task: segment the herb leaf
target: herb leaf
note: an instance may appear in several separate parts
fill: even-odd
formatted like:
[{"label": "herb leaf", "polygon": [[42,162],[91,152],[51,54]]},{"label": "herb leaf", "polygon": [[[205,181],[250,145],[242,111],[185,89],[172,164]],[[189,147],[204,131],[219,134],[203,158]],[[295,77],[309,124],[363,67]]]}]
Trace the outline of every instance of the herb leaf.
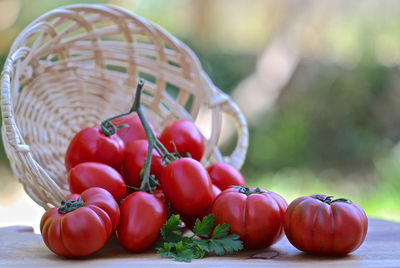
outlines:
[{"label": "herb leaf", "polygon": [[217,225],[214,229],[213,233],[212,234],[212,238],[215,239],[225,237],[227,236],[230,228],[231,227],[227,224],[223,224],[221,225]]},{"label": "herb leaf", "polygon": [[202,219],[202,221],[201,221],[198,219],[196,220],[195,225],[193,231],[197,236],[204,237],[208,237],[210,234],[212,230],[212,228],[214,224],[214,216],[215,215],[211,214]]},{"label": "herb leaf", "polygon": [[184,262],[191,262],[192,259],[196,259],[203,258],[206,253],[213,252],[217,255],[222,256],[227,252],[230,253],[244,249],[243,247],[242,241],[239,240],[239,236],[235,234],[228,235],[230,226],[227,224],[217,225],[212,233],[211,238],[207,239],[196,239],[195,235],[205,237],[209,236],[214,225],[214,215],[210,214],[201,220],[197,219],[193,232],[196,234],[191,237],[185,236],[184,238],[182,232],[178,231],[177,229],[181,222],[179,215],[172,215],[161,229],[162,238],[163,242],[162,247],[157,248],[157,255],[163,258],[173,258],[177,261]]},{"label": "herb leaf", "polygon": [[172,215],[167,221],[161,229],[161,233],[163,240],[167,242],[171,242],[175,243],[181,240],[182,236],[182,232],[178,231],[177,229],[179,225],[180,224],[181,224],[180,216],[178,215]]},{"label": "herb leaf", "polygon": [[218,239],[211,239],[210,248],[210,250],[215,252],[218,255],[224,255],[225,252],[232,253],[236,251],[239,251],[243,249],[243,245],[242,241],[239,240],[239,236],[235,234],[231,234],[231,235]]}]

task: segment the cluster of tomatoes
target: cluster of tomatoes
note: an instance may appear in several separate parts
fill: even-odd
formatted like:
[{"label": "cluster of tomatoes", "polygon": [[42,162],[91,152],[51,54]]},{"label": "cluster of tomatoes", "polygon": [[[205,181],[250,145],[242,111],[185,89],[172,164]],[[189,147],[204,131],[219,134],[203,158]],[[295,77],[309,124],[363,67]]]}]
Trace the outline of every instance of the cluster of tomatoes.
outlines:
[{"label": "cluster of tomatoes", "polygon": [[203,157],[205,146],[203,137],[193,122],[186,120],[176,120],[168,124],[160,135],[156,135],[152,126],[139,110],[138,115],[129,114],[108,121],[100,126],[86,128],[77,133],[71,141],[66,154],[65,161],[71,194],[65,198],[60,207],[51,208],[43,215],[40,227],[44,242],[56,254],[68,257],[82,257],[87,256],[101,249],[115,232],[121,246],[133,252],[141,252],[151,248],[160,237],[160,231],[170,213],[179,214],[188,228],[192,227],[196,220],[212,213],[215,218],[215,224],[230,224],[230,232],[239,235],[245,249],[256,249],[268,247],[278,241],[285,233],[292,244],[299,249],[310,253],[330,255],[341,255],[349,253],[359,247],[364,240],[367,230],[367,219],[363,210],[357,205],[346,199],[334,199],[328,196],[318,195],[298,198],[288,206],[285,200],[278,194],[259,188],[248,188],[240,172],[230,165],[223,163],[216,163],[206,168],[199,162]]},{"label": "cluster of tomatoes", "polygon": [[[101,125],[83,129],[74,136],[67,149],[65,160],[65,166],[68,172],[68,182],[71,194],[65,198],[61,206],[47,211],[41,220],[41,230],[45,244],[57,254],[69,257],[81,257],[89,255],[101,249],[115,231],[121,245],[128,250],[139,252],[149,249],[159,237],[160,229],[167,220],[168,212],[167,207],[184,218],[188,226],[194,224],[195,219],[208,215],[211,211],[211,205],[218,193],[232,185],[245,185],[245,181],[239,171],[226,163],[217,163],[206,169],[199,161],[203,156],[205,145],[202,135],[193,122],[186,120],[177,120],[170,123],[157,138],[174,159],[167,165],[155,148],[152,150],[150,172],[155,183],[149,192],[140,191],[142,182],[143,170],[146,160],[149,146],[145,130],[138,115],[129,114],[111,121],[117,127],[123,123],[125,127],[117,130],[115,134],[108,136],[102,132]],[[172,153],[176,152],[192,157],[181,157]],[[150,122],[151,132],[155,132]]]}]

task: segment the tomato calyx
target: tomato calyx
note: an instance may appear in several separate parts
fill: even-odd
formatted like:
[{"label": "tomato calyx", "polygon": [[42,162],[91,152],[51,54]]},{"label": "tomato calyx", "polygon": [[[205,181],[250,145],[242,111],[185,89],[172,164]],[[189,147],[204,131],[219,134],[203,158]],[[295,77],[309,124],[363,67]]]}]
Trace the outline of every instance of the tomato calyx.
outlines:
[{"label": "tomato calyx", "polygon": [[128,125],[126,124],[116,126],[110,121],[113,119],[121,116],[123,115],[119,115],[107,119],[101,122],[100,127],[100,132],[109,137],[117,133],[116,132],[116,131],[123,128],[128,127]]},{"label": "tomato calyx", "polygon": [[263,193],[259,187],[258,187],[253,190],[246,186],[242,186],[244,185],[240,186],[229,186],[236,189],[238,189],[238,192],[246,195],[247,196],[251,195],[252,194],[259,194]]},{"label": "tomato calyx", "polygon": [[348,203],[352,203],[351,200],[344,198],[340,198],[334,199],[334,197],[332,196],[328,196],[316,195],[315,198],[320,201],[324,203],[329,204],[329,205],[335,202],[341,202]]},{"label": "tomato calyx", "polygon": [[73,211],[79,208],[84,206],[84,203],[82,199],[80,198],[78,201],[74,200],[67,200],[69,201],[63,200],[61,201],[61,205],[58,209],[58,212],[65,214]]}]

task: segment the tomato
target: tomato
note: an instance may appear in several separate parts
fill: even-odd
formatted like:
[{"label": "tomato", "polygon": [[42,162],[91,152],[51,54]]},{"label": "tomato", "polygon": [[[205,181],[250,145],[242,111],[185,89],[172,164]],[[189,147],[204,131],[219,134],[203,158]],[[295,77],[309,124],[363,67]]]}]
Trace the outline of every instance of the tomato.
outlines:
[{"label": "tomato", "polygon": [[141,252],[146,250],[153,246],[160,236],[160,230],[167,220],[167,210],[165,204],[160,199],[153,195],[142,191],[131,194],[123,201],[120,208],[121,212],[120,224],[117,230],[117,237],[121,245],[128,250],[135,252]]},{"label": "tomato", "polygon": [[332,196],[318,195],[311,195],[298,198],[293,201],[289,206],[286,213],[284,223],[284,227],[287,238],[296,248],[302,251],[313,254],[338,256],[347,254],[357,249],[363,242],[366,236],[368,227],[368,220],[366,215],[362,208],[348,200],[343,198],[334,200]]},{"label": "tomato", "polygon": [[237,169],[230,165],[226,163],[216,163],[207,168],[207,170],[213,183],[223,191],[231,186],[239,186],[241,185],[246,186],[246,182],[241,174]]},{"label": "tomato", "polygon": [[[134,114],[129,114],[112,120],[110,121],[116,126],[125,125],[123,124],[127,125],[127,127],[117,130],[116,134],[122,139],[125,144],[126,145],[127,145],[136,140],[144,139],[148,139],[145,131],[138,116]],[[154,133],[155,131],[153,125],[149,122],[148,122]]]},{"label": "tomato", "polygon": [[158,198],[165,203],[166,199],[165,201],[165,196],[162,190],[163,189],[156,189],[153,193],[154,196]]},{"label": "tomato", "polygon": [[[126,149],[125,157],[122,164],[122,173],[127,185],[139,188],[141,184],[140,173],[146,160],[148,147],[148,140],[136,140],[129,144]],[[162,159],[155,149],[153,149],[151,161],[150,174],[154,175],[156,179],[160,179],[163,171]]]},{"label": "tomato", "polygon": [[195,160],[190,158],[182,158],[169,163],[164,169],[161,180],[161,185],[166,198],[170,203],[172,207],[180,213],[187,215],[197,215],[209,207],[213,200],[212,183],[206,170],[202,165],[202,164]]},{"label": "tomato", "polygon": [[287,207],[286,201],[279,195],[261,188],[257,188],[238,187],[224,190],[215,200],[212,208],[212,212],[215,217],[215,224],[230,224],[230,232],[239,235],[246,249],[259,249],[268,247],[281,239],[283,235],[283,226],[284,214]]},{"label": "tomato", "polygon": [[199,130],[193,122],[188,120],[177,120],[169,123],[164,129],[160,137],[160,140],[169,152],[174,152],[174,147],[171,141],[173,141],[179,153],[183,155],[183,154],[190,153],[191,157],[196,160],[200,161],[203,155],[205,147],[203,136]]},{"label": "tomato", "polygon": [[[104,189],[95,187],[96,188],[89,188],[80,195],[74,194],[66,197],[67,202],[59,208],[57,207],[50,209],[44,214],[41,220],[40,227],[41,233],[46,246],[56,254],[67,257],[85,257],[101,249],[115,230],[118,225],[120,215],[120,211],[118,205],[111,194]],[[79,198],[82,199],[80,203]]]},{"label": "tomato", "polygon": [[87,189],[93,187],[98,187],[106,189],[107,191],[111,193],[117,202],[120,202],[126,193],[126,189],[125,182],[121,175],[116,170],[109,166],[101,163],[91,162],[85,162],[77,165],[71,169],[68,175],[68,182],[71,193],[76,193],[80,194]]},{"label": "tomato", "polygon": [[[212,202],[211,204],[208,208],[203,211],[198,215],[193,216],[189,216],[182,214],[180,215],[182,220],[185,224],[187,228],[192,229],[193,229],[194,226],[197,218],[198,219],[202,220],[205,216],[207,216],[212,213]],[[212,186],[213,194],[212,193],[213,202],[221,192],[221,191],[218,187],[213,184]]]},{"label": "tomato", "polygon": [[67,150],[65,158],[65,165],[68,172],[73,167],[80,163],[87,162],[100,162],[109,165],[119,171],[124,155],[125,147],[123,142],[116,134],[109,137],[102,133],[99,126],[95,126],[93,127],[85,128],[76,134],[71,141]]}]

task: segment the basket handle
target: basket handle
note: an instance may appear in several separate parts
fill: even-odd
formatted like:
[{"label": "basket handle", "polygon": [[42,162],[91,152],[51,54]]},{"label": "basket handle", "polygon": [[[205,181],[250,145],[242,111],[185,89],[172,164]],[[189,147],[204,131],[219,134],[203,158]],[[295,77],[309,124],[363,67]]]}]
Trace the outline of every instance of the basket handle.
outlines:
[{"label": "basket handle", "polygon": [[[35,201],[44,208],[49,208],[49,203],[57,204],[66,194],[61,189],[52,179],[43,168],[39,166],[32,156],[30,146],[26,145],[15,121],[14,112],[12,100],[14,91],[18,91],[18,82],[21,60],[27,57],[30,51],[30,48],[24,47],[20,47],[7,58],[5,65],[1,74],[1,100],[2,130],[3,141],[6,151],[13,150],[14,154],[7,154],[10,159],[11,166],[15,174],[21,174],[20,167],[14,165],[11,158],[18,158],[20,162],[25,163],[28,170],[24,172],[29,173],[32,180],[31,183],[36,186],[29,188],[24,182],[23,185],[25,189],[34,201]],[[39,196],[44,196],[48,197],[48,202],[43,201]],[[15,79],[14,84],[11,83],[12,79]],[[38,176],[32,176],[32,174],[38,174]]]},{"label": "basket handle", "polygon": [[244,116],[237,105],[228,95],[224,93],[214,85],[206,73],[203,70],[202,74],[203,80],[207,85],[213,92],[212,96],[209,96],[209,108],[213,110],[217,110],[216,113],[222,112],[231,117],[237,129],[238,133],[238,140],[235,148],[231,155],[223,157],[223,161],[233,166],[238,169],[240,169],[244,163],[249,141],[249,135],[247,122]]},{"label": "basket handle", "polygon": [[238,132],[238,140],[235,148],[231,155],[224,157],[224,162],[228,163],[238,169],[240,169],[244,163],[247,150],[248,146],[249,136],[247,124],[246,120],[244,116],[237,105],[226,93],[220,92],[219,94],[213,97],[210,104],[210,108],[219,107],[222,112],[229,116],[234,122]]},{"label": "basket handle", "polygon": [[11,78],[14,76],[19,75],[14,73],[14,65],[18,63],[19,60],[24,58],[29,54],[30,49],[26,47],[21,47],[8,57],[5,63],[3,71],[1,75],[1,109],[3,124],[7,141],[16,151],[29,151],[29,146],[23,143],[21,137],[17,131],[16,125],[14,117],[12,100],[11,83]]}]

